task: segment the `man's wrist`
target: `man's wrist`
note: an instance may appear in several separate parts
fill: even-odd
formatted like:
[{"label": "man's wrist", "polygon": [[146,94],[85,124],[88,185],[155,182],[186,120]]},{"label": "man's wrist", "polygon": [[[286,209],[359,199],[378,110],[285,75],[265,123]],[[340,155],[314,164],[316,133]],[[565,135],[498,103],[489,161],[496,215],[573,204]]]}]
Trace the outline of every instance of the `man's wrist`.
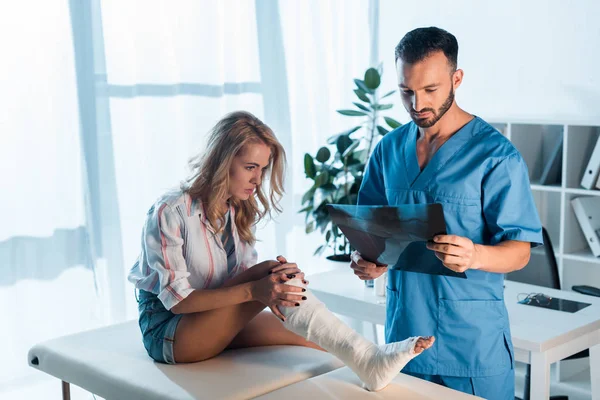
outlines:
[{"label": "man's wrist", "polygon": [[471,266],[470,265],[470,269],[477,270],[483,268],[483,262],[485,250],[485,246],[478,244],[474,244],[474,249],[473,262]]}]

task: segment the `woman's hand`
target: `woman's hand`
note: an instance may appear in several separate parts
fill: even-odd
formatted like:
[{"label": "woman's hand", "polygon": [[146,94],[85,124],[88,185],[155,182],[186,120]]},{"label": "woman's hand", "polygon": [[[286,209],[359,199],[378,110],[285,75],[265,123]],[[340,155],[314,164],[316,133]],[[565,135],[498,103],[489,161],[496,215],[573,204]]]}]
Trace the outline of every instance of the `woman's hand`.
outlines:
[{"label": "woman's hand", "polygon": [[253,266],[248,270],[253,271],[253,280],[258,280],[270,274],[278,272],[287,274],[283,281],[285,281],[296,278],[302,279],[306,283],[304,280],[304,273],[299,269],[295,263],[287,263],[284,257],[280,256],[279,255],[278,260],[267,260]]},{"label": "woman's hand", "polygon": [[[270,307],[274,314],[284,322],[285,318],[277,306],[290,307],[294,307],[299,306],[300,302],[306,299],[302,294],[306,289],[286,284],[281,282],[294,278],[289,278],[286,272],[295,270],[293,268],[287,268],[282,271],[270,274],[262,279],[252,282],[251,289],[251,295],[253,300],[258,301]],[[287,265],[296,265],[294,264],[284,264]]]},{"label": "woman's hand", "polygon": [[[293,263],[289,263],[285,257],[281,255],[277,257],[278,264],[271,269],[268,273],[286,273],[286,277],[289,279],[283,279],[285,281],[296,278],[301,279],[303,283],[307,285],[309,282],[305,278],[305,274],[298,269],[297,264]],[[288,271],[290,265],[296,266],[294,271]]]}]

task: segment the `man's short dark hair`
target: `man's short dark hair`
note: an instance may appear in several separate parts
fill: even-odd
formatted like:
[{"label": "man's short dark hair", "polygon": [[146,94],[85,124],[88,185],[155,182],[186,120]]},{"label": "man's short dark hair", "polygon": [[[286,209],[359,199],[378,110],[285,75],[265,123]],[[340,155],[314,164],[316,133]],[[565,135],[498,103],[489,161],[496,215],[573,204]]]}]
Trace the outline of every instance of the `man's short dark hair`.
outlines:
[{"label": "man's short dark hair", "polygon": [[458,43],[454,35],[442,29],[435,27],[427,27],[425,28],[418,28],[411,31],[406,34],[395,48],[395,59],[396,63],[400,58],[404,63],[413,64],[423,60],[434,52],[443,51],[453,71],[457,69]]}]

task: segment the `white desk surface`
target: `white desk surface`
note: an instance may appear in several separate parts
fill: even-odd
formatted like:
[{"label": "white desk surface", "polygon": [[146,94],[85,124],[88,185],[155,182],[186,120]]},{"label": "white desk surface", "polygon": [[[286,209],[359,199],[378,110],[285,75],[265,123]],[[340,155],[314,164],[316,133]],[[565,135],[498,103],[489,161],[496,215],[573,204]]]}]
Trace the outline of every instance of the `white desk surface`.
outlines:
[{"label": "white desk surface", "polygon": [[[600,342],[600,298],[584,295],[574,292],[557,290],[509,281],[505,281],[505,302],[509,315],[513,343],[516,348],[537,352],[543,352],[585,334],[596,332]],[[332,311],[366,321],[383,325],[385,321],[385,298],[375,295],[374,289],[365,287],[364,282],[358,279],[347,265],[347,267],[312,275],[306,278],[310,281],[309,287]],[[591,305],[575,313],[563,312],[520,304],[517,298],[520,293],[542,293],[553,297],[591,303]]]}]

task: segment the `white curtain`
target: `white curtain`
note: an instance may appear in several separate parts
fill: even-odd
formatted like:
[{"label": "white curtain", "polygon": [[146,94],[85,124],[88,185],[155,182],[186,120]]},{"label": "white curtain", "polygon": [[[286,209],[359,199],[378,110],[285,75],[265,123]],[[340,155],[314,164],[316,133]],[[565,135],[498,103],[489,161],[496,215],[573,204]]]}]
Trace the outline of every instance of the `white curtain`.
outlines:
[{"label": "white curtain", "polygon": [[[288,136],[284,140],[289,162],[287,194],[283,202],[284,212],[275,225],[275,242],[263,243],[264,247],[259,246],[259,255],[270,258],[283,253],[291,260],[302,262],[301,267],[308,273],[318,272],[312,253],[325,240],[317,233],[307,236],[304,232],[304,214],[300,214],[302,194],[311,186],[311,181],[304,176],[303,158],[305,153],[315,154],[320,147],[326,144],[326,138],[354,126],[356,120],[339,115],[335,110],[352,107],[354,78],[362,78],[366,69],[373,64],[371,40],[374,35],[377,15],[372,13],[376,1],[354,0],[327,0],[287,1],[283,0],[278,2],[281,33],[286,75],[285,80],[288,95],[289,121],[277,132]],[[269,107],[278,108],[279,104],[270,104]]]},{"label": "white curtain", "polygon": [[[260,258],[273,258],[280,253],[296,259],[301,255],[297,251],[306,240],[302,219],[296,212],[301,208],[299,200],[308,183],[303,172],[303,156],[305,152],[315,152],[329,136],[351,126],[352,121],[338,115],[334,110],[348,107],[352,99],[352,78],[361,77],[370,62],[370,35],[369,2],[364,0],[344,1],[186,1],[167,4],[161,1],[102,2],[101,7],[101,28],[95,31],[94,42],[105,52],[105,70],[96,71],[96,77],[106,76],[106,83],[98,83],[98,92],[105,93],[109,104],[105,119],[109,118],[115,170],[120,242],[114,243],[115,234],[104,240],[105,250],[111,241],[123,250],[121,276],[106,279],[113,290],[137,257],[139,249],[139,234],[147,208],[160,193],[186,177],[186,160],[202,148],[207,130],[225,113],[238,109],[249,110],[272,126],[288,151],[289,168],[287,194],[283,201],[284,212],[274,223],[260,225],[258,250]],[[131,292],[126,284],[124,301],[127,305],[126,318],[135,317],[135,306]],[[307,240],[317,242],[323,239],[315,235]]]},{"label": "white curtain", "polygon": [[[0,46],[4,55],[0,66],[0,85],[3,89],[0,98],[0,177],[2,221],[0,225],[0,342],[4,344],[0,368],[0,388],[10,391],[16,387],[28,384],[32,375],[41,376],[27,365],[26,352],[36,342],[103,324],[103,315],[96,293],[91,255],[92,251],[86,220],[86,176],[82,153],[75,57],[69,4],[65,2],[1,2],[0,7]],[[0,398],[14,398],[9,395],[0,390]]]},{"label": "white curtain", "polygon": [[0,152],[3,221],[0,225],[0,306],[2,321],[0,340],[7,344],[0,369],[0,387],[17,387],[30,380],[35,371],[27,366],[26,353],[34,342],[138,316],[132,286],[124,278],[139,253],[141,230],[147,209],[163,191],[177,185],[188,175],[187,160],[202,150],[208,130],[222,115],[235,110],[249,110],[271,126],[287,149],[289,169],[283,213],[275,222],[260,225],[258,250],[261,260],[285,253],[290,259],[306,258],[322,240],[317,234],[305,237],[299,200],[309,184],[303,173],[303,154],[315,152],[328,137],[354,125],[353,121],[334,112],[350,106],[354,96],[352,79],[361,76],[372,63],[373,0],[288,1],[266,0],[180,0],[172,3],[161,0],[71,0],[42,2],[20,2],[0,5],[0,39],[5,56],[0,66],[3,85]]},{"label": "white curtain", "polygon": [[187,161],[203,148],[207,131],[223,115],[233,110],[244,109],[263,119],[263,98],[261,90],[258,42],[254,0],[200,1],[193,0],[172,2],[139,0],[123,2],[109,1],[101,3],[101,21],[96,24],[94,42],[98,53],[104,53],[105,69],[96,70],[98,92],[104,95],[98,100],[107,104],[101,119],[107,120],[105,136],[112,138],[112,155],[114,166],[114,189],[118,213],[112,212],[113,223],[119,226],[119,235],[103,235],[109,268],[107,278],[113,301],[127,304],[125,315],[113,315],[117,318],[135,318],[136,310],[132,287],[127,283],[122,284],[123,291],[115,293],[139,253],[141,230],[147,210],[162,192],[179,184],[188,175]]}]

